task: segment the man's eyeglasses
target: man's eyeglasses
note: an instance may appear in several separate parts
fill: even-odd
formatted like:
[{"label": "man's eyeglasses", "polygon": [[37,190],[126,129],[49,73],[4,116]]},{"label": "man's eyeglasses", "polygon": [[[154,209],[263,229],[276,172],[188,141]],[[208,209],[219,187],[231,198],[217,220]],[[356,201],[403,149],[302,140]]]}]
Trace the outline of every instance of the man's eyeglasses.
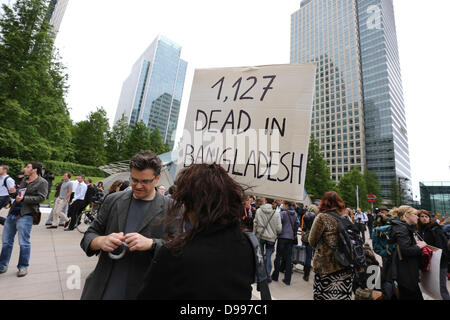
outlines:
[{"label": "man's eyeglasses", "polygon": [[135,185],[139,183],[143,185],[148,185],[152,183],[156,178],[155,176],[153,179],[149,179],[139,180],[132,177],[130,177],[130,180],[129,180],[131,184]]}]

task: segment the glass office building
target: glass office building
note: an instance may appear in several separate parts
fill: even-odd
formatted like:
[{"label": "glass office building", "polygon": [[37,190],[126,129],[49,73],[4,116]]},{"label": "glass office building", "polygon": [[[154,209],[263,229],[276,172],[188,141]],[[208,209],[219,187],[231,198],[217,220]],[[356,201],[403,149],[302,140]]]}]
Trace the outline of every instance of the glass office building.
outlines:
[{"label": "glass office building", "polygon": [[[48,21],[53,27],[55,34],[59,33],[58,32],[68,4],[69,0],[51,0],[49,3],[49,10],[47,16]],[[2,4],[4,4],[10,6],[15,4],[15,0],[0,0],[0,8]],[[0,9],[0,15],[4,11]]]},{"label": "glass office building", "polygon": [[54,33],[58,33],[62,20],[68,4],[69,0],[51,0],[49,6],[49,11],[48,15],[50,24],[52,24],[54,28]]},{"label": "glass office building", "polygon": [[421,208],[433,213],[440,213],[445,216],[450,216],[450,182],[420,182]]},{"label": "glass office building", "polygon": [[311,127],[315,138],[319,140],[322,154],[328,163],[333,179],[337,181],[354,166],[359,166],[363,170],[367,168],[375,172],[379,179],[383,198],[388,199],[392,179],[402,179],[405,184],[410,185],[410,175],[409,156],[404,104],[393,11],[392,0],[306,0],[301,2],[300,9],[291,15],[291,63],[317,62],[316,89]]},{"label": "glass office building", "polygon": [[174,144],[174,139],[176,131],[187,66],[187,62],[180,59],[181,47],[177,44],[163,36],[158,36],[133,66],[131,74],[124,82],[115,118],[116,123],[124,114],[132,127],[137,122],[142,120],[152,132],[157,127],[164,141],[172,148]]}]

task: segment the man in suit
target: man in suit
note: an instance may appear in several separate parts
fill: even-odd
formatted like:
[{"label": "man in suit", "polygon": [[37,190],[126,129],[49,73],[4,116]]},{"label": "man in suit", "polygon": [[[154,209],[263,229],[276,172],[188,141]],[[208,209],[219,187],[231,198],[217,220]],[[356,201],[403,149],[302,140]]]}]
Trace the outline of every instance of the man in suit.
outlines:
[{"label": "man in suit", "polygon": [[[114,300],[135,299],[138,294],[146,273],[151,264],[156,247],[162,245],[165,232],[174,233],[177,226],[173,226],[172,230],[167,229],[162,220],[167,214],[169,204],[172,200],[160,194],[155,187],[158,183],[161,176],[162,162],[153,151],[142,151],[130,160],[130,181],[132,190],[117,192],[108,196],[102,205],[98,216],[86,232],[81,242],[81,246],[88,256],[101,254],[95,269],[86,280],[81,299],[93,299]],[[124,256],[118,260],[120,253],[126,252]]]}]

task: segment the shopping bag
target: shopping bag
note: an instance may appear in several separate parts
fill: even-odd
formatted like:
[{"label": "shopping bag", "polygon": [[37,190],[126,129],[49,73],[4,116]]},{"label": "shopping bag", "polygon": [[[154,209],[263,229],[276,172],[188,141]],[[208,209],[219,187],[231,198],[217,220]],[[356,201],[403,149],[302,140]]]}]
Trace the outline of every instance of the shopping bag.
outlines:
[{"label": "shopping bag", "polygon": [[293,264],[299,264],[303,265],[305,264],[306,256],[306,246],[300,245],[296,245],[293,247],[292,256],[292,260]]},{"label": "shopping bag", "polygon": [[431,259],[429,271],[425,272],[420,271],[421,276],[421,280],[419,284],[421,291],[432,298],[436,300],[443,300],[440,291],[440,262],[442,253],[442,249],[431,246],[426,246],[431,249],[433,252]]}]

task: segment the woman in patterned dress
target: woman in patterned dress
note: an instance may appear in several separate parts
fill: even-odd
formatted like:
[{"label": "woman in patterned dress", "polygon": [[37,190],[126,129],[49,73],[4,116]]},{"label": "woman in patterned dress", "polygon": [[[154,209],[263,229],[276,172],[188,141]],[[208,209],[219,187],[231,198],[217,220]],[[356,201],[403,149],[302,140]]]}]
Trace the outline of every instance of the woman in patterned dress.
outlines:
[{"label": "woman in patterned dress", "polygon": [[330,215],[325,212],[331,212],[342,216],[346,216],[347,212],[345,204],[339,195],[335,192],[326,192],[322,198],[319,208],[319,213],[313,223],[309,237],[309,244],[315,249],[315,253],[313,261],[313,269],[315,274],[313,290],[314,300],[351,300],[354,277],[354,269],[343,267],[337,262],[334,256],[334,252],[338,246],[338,222]]}]

